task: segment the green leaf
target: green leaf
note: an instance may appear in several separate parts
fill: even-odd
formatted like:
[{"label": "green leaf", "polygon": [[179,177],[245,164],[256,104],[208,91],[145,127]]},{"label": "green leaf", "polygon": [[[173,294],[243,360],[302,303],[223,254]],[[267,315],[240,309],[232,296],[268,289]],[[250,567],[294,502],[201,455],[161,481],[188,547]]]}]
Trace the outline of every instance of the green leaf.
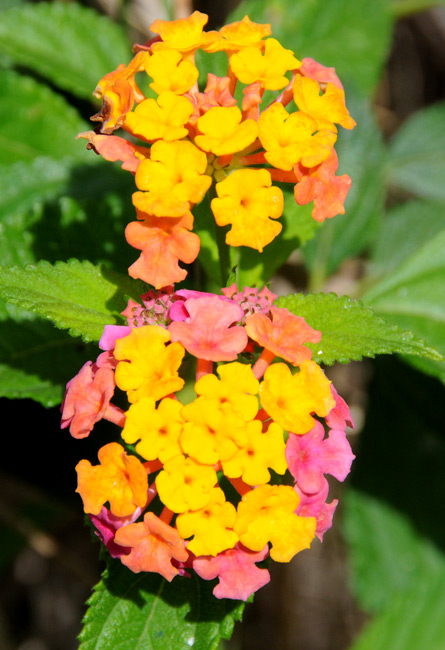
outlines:
[{"label": "green leaf", "polygon": [[196,650],[216,650],[221,639],[227,639],[231,636],[235,621],[241,619],[244,603],[225,599],[219,600],[212,595],[213,583],[202,581],[194,574],[189,578],[177,577],[170,583],[158,575],[145,573],[134,574],[114,560],[105,572],[102,581],[96,586],[95,591],[89,602],[90,606],[84,620],[85,626],[80,637],[81,642],[79,650],[181,650],[192,647]]},{"label": "green leaf", "polygon": [[445,578],[445,556],[428,539],[421,536],[413,527],[409,519],[381,501],[350,490],[346,496],[344,504],[344,533],[348,546],[350,560],[353,568],[354,590],[362,607],[378,616],[366,627],[351,650],[415,650],[422,648],[441,648],[445,634],[445,620],[443,616],[443,586]]},{"label": "green leaf", "polygon": [[393,600],[414,586],[417,582],[432,576],[445,567],[445,557],[432,542],[418,533],[408,517],[382,501],[358,491],[350,489],[344,494],[343,505],[343,533],[347,543],[352,570],[354,592],[363,608],[371,613],[380,613],[390,606]]},{"label": "green leaf", "polygon": [[445,569],[439,572],[422,579],[409,591],[395,599],[384,613],[367,627],[356,643],[351,646],[350,650],[406,650],[417,650],[424,648],[441,650],[444,646],[445,630],[445,619],[443,615],[443,586],[445,579]]},{"label": "green leaf", "polygon": [[10,56],[16,64],[26,67],[51,80],[54,84],[79,96],[90,98],[99,80],[107,73],[113,70],[121,63],[128,63],[131,57],[131,51],[126,37],[121,28],[107,18],[75,3],[65,3],[59,2],[26,4],[2,13],[0,24],[0,51]]},{"label": "green leaf", "polygon": [[109,193],[102,197],[94,198],[87,197],[82,200],[76,200],[70,197],[64,196],[45,204],[39,203],[32,209],[25,212],[15,211],[5,215],[2,221],[2,235],[0,239],[0,258],[5,266],[33,264],[43,259],[51,262],[68,260],[73,257],[86,258],[94,264],[107,262],[112,268],[125,269],[133,262],[136,255],[134,249],[122,243],[122,235],[125,224],[132,216],[126,214],[132,210],[132,204],[119,194]]},{"label": "green leaf", "polygon": [[76,135],[87,127],[76,112],[61,96],[31,78],[19,75],[12,71],[0,71],[0,83],[2,90],[2,101],[0,105],[0,164],[9,164],[22,160],[32,160],[39,156],[49,156],[58,159],[71,155],[84,159],[88,154],[83,146],[75,140]]},{"label": "green leaf", "polygon": [[72,162],[66,159],[58,161],[47,157],[39,157],[30,162],[18,162],[12,165],[4,165],[0,167],[0,215],[4,215],[28,209],[38,201],[48,199],[59,194],[69,181]]},{"label": "green leaf", "polygon": [[277,305],[288,309],[293,313],[304,318],[309,325],[322,333],[322,338],[320,344],[307,344],[314,351],[314,360],[330,365],[336,362],[347,363],[352,360],[359,360],[363,357],[373,357],[378,354],[387,354],[396,353],[417,355],[439,360],[442,356],[434,349],[408,331],[404,331],[393,324],[388,323],[359,301],[355,301],[345,296],[339,297],[331,293],[329,294],[292,294],[278,299]]},{"label": "green leaf", "polygon": [[[88,160],[88,164],[80,164],[75,159],[66,158],[58,161],[47,157],[40,157],[30,162],[18,162],[11,165],[0,165],[0,213],[3,217],[7,215],[15,215],[63,194],[69,194],[77,199],[94,198],[102,200],[104,196],[111,192],[119,192],[124,193],[129,197],[133,188],[131,175],[93,156]],[[131,203],[130,197],[127,202]]]},{"label": "green leaf", "polygon": [[[438,349],[441,354],[445,354],[445,231],[443,230],[416,251],[387,276],[380,280],[363,295],[363,300],[381,314],[389,321],[410,330]],[[424,367],[439,376],[445,376],[445,366],[443,360],[439,365]]]},{"label": "green leaf", "polygon": [[11,398],[31,398],[48,408],[61,403],[68,379],[76,374],[84,363],[97,355],[97,350],[93,351],[83,343],[54,328],[51,324],[26,313],[19,313],[17,309],[0,304],[0,396]]},{"label": "green leaf", "polygon": [[375,237],[382,217],[385,191],[383,173],[385,154],[381,136],[367,102],[358,99],[352,95],[348,101],[349,110],[358,124],[353,131],[340,130],[338,142],[336,148],[339,159],[339,174],[347,173],[353,181],[345,205],[345,213],[325,222],[313,240],[304,247],[304,257],[311,274],[311,290],[320,290],[327,276],[334,272],[344,260],[360,254]]},{"label": "green leaf", "polygon": [[382,225],[372,253],[369,274],[372,277],[388,274],[394,270],[403,262],[441,231],[445,229],[445,204],[424,200],[407,202],[388,211],[387,215]]},{"label": "green leaf", "polygon": [[443,181],[445,174],[445,135],[443,127],[445,119],[445,103],[437,103],[416,113],[399,129],[390,144],[388,154],[387,176],[389,184],[407,192],[412,195],[444,201],[445,197],[445,185]]},{"label": "green leaf", "polygon": [[245,0],[229,18],[229,22],[241,19],[246,13],[254,22],[271,23],[273,31],[272,36],[278,39],[284,46],[293,49],[298,57],[312,57],[326,66],[334,66],[343,82],[348,81],[353,83],[358,90],[370,94],[380,79],[381,71],[386,59],[390,43],[392,23],[387,0],[357,0],[353,3],[348,0],[313,0],[309,2],[305,0]]},{"label": "green leaf", "polygon": [[[444,389],[439,382],[421,375],[394,357],[380,357],[373,364],[372,379],[368,387],[367,418],[358,438],[359,447],[350,482],[361,491],[345,495],[344,534],[348,543],[352,569],[352,583],[360,604],[375,615],[357,645],[360,650],[416,650],[422,648],[441,648],[443,644],[436,637],[438,617],[443,622],[443,599],[436,590],[443,591],[444,575],[445,524],[441,516],[445,483],[444,479],[445,445],[441,407]],[[434,597],[441,603],[440,612],[435,608]],[[434,630],[433,639],[428,635]]]},{"label": "green leaf", "polygon": [[119,315],[126,305],[125,296],[130,295],[136,297],[144,292],[142,284],[126,276],[107,270],[103,266],[97,267],[86,261],[71,260],[67,263],[59,262],[53,266],[46,261],[24,267],[8,267],[0,269],[0,296],[5,300],[22,308],[39,314],[53,321],[56,326],[62,329],[69,329],[71,336],[81,336],[85,342],[99,340],[105,325],[123,322]]}]

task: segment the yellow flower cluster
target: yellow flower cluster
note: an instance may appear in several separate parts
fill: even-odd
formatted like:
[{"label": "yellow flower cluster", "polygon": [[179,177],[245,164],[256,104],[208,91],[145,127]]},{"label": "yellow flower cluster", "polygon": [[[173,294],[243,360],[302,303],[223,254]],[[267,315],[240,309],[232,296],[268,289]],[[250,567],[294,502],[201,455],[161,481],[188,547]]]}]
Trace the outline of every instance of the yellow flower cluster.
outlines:
[{"label": "yellow flower cluster", "polygon": [[[350,130],[355,125],[346,108],[342,86],[334,71],[308,59],[299,60],[271,36],[271,26],[254,23],[247,17],[217,31],[203,32],[208,16],[196,11],[189,18],[169,22],[156,20],[150,28],[157,36],[145,45],[136,47],[137,53],[128,66],[122,65],[102,79],[96,89],[96,96],[103,99],[102,111],[92,118],[101,122],[100,135],[92,132],[82,134],[96,150],[110,160],[122,159],[125,168],[135,173],[136,191],[132,198],[140,223],[128,229],[127,240],[142,252],[141,259],[130,268],[130,274],[159,287],[185,278],[177,264],[178,259],[188,262],[196,257],[199,247],[191,230],[193,225],[192,209],[214,185],[211,207],[217,225],[231,227],[226,233],[226,243],[232,246],[246,246],[262,251],[283,229],[278,220],[283,210],[283,192],[272,183],[280,181],[302,186],[295,195],[299,204],[315,199],[314,219],[321,220],[342,212],[350,180],[347,176],[335,177],[336,155],[333,147],[337,138],[337,123]],[[198,49],[209,55],[224,51],[229,59],[225,78],[209,74],[206,88],[200,92],[195,56]],[[134,139],[132,143],[111,134],[120,126]],[[276,94],[270,104],[263,103],[265,90]],[[148,81],[136,84],[136,75],[140,73]],[[304,188],[318,183],[316,194]],[[138,86],[148,84],[150,89],[145,95]],[[163,259],[162,278],[157,267]]]}]

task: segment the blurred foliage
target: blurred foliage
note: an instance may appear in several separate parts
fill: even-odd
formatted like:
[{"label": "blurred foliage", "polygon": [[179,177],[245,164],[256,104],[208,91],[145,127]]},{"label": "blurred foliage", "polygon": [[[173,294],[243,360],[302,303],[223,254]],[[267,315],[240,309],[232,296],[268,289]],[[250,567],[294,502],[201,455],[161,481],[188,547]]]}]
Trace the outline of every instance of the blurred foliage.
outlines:
[{"label": "blurred foliage", "polygon": [[[286,195],[283,238],[267,247],[262,256],[246,248],[234,253],[233,265],[241,260],[240,284],[262,284],[302,245],[310,289],[318,292],[347,261],[360,259],[362,272],[351,292],[377,313],[345,298],[358,315],[349,324],[337,316],[329,297],[294,298],[310,320],[312,301],[322,301],[315,311],[314,327],[323,312],[329,333],[325,362],[341,358],[335,346],[349,346],[342,360],[385,352],[401,352],[404,361],[378,359],[351,488],[346,490],[344,535],[350,551],[353,589],[360,605],[372,618],[353,646],[354,650],[413,650],[443,647],[444,625],[445,530],[439,516],[444,485],[445,444],[439,406],[443,403],[444,361],[413,356],[413,345],[445,354],[445,106],[437,103],[414,114],[386,144],[373,114],[372,99],[387,59],[395,17],[432,3],[406,0],[311,0],[244,0],[229,18],[230,22],[248,13],[253,20],[273,23],[273,36],[300,56],[310,56],[336,69],[346,86],[348,106],[359,127],[339,135],[339,173],[350,173],[353,183],[344,214],[320,227],[310,216],[310,207],[296,213],[292,195]],[[103,163],[74,138],[97,109],[91,94],[99,78],[132,56],[126,27],[77,3],[2,1],[0,27],[0,221],[0,238],[2,294],[8,303],[0,307],[0,395],[11,398],[30,397],[48,407],[61,402],[64,384],[92,354],[87,344],[52,326],[41,314],[87,340],[97,339],[111,312],[117,323],[123,297],[139,290],[124,274],[134,255],[124,241],[124,227],[132,217],[132,177],[115,165]],[[228,636],[238,613],[205,611],[198,623],[189,617],[189,634],[201,635],[199,648],[216,647],[219,638]],[[213,235],[197,211],[196,224],[202,243],[200,265],[212,280],[208,288],[218,287],[219,267]],[[112,624],[118,631],[125,617],[138,614],[134,602],[119,600],[122,611]],[[81,647],[111,648],[105,639],[95,646],[87,625]],[[387,341],[398,331],[397,326],[413,333],[391,345]],[[2,546],[1,564],[8,562],[15,540]],[[147,596],[144,614],[165,601]],[[118,597],[104,592],[103,582],[93,599]],[[205,633],[214,645],[204,645]]]}]

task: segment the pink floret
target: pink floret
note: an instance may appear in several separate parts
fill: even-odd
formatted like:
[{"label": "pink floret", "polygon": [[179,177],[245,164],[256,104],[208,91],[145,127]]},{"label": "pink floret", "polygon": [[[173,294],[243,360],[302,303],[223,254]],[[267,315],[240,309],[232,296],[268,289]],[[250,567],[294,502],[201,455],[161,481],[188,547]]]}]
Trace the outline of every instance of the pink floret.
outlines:
[{"label": "pink floret", "polygon": [[319,492],[324,482],[324,474],[330,474],[340,481],[344,481],[350,470],[352,462],[355,457],[352,453],[350,445],[343,430],[331,430],[326,438],[324,438],[324,429],[321,423],[317,422],[312,430],[303,436],[290,433],[286,446],[286,457],[289,469],[301,490],[308,494],[314,494]]},{"label": "pink floret", "polygon": [[205,556],[197,557],[193,562],[193,567],[197,574],[204,579],[211,580],[218,577],[219,581],[212,593],[218,598],[225,598],[246,601],[251,595],[270,581],[270,575],[267,569],[260,569],[255,565],[267,557],[269,550],[267,545],[261,552],[252,552],[239,543],[233,548],[214,556]]},{"label": "pink floret", "polygon": [[84,438],[88,436],[96,423],[103,418],[114,393],[115,385],[114,372],[108,367],[99,368],[90,361],[84,365],[76,376],[67,384],[65,397],[62,406],[62,416],[61,429],[69,427],[71,435],[76,438]]}]

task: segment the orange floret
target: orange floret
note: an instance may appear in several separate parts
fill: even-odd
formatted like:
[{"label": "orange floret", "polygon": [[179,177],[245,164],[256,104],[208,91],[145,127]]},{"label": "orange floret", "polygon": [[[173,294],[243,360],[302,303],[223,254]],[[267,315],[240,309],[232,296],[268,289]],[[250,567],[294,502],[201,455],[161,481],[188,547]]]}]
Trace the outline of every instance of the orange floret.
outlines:
[{"label": "orange floret", "polygon": [[140,461],[134,456],[130,456],[126,454],[123,447],[117,443],[109,443],[100,449],[98,453],[100,465],[94,466],[87,460],[82,460],[77,464],[76,469],[78,476],[78,486],[76,491],[81,495],[84,505],[85,512],[96,515],[100,512],[103,505],[109,501],[111,511],[114,516],[123,517],[133,514],[137,507],[145,506],[147,499],[148,480],[146,470]]}]

